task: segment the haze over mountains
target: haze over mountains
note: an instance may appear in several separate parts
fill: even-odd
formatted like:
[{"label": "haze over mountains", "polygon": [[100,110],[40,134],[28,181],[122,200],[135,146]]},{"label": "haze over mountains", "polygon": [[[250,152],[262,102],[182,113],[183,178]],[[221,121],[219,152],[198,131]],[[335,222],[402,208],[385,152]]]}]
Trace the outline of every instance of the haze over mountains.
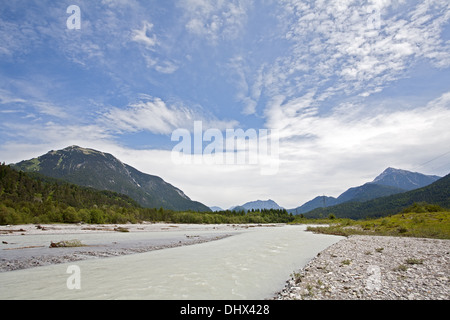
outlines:
[{"label": "haze over mountains", "polygon": [[35,172],[82,186],[90,187],[101,190],[108,190],[127,195],[142,206],[149,208],[161,208],[180,211],[189,210],[207,212],[211,209],[199,202],[191,200],[183,191],[166,182],[162,178],[143,173],[122,162],[110,154],[95,150],[83,148],[76,146],[71,146],[64,149],[50,152],[37,158],[23,161],[11,166],[16,169],[27,172]]}]

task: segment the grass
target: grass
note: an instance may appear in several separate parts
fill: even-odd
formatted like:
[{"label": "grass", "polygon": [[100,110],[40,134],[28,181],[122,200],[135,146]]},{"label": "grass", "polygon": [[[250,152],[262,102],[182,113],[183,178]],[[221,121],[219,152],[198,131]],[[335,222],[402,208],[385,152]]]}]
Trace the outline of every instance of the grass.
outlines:
[{"label": "grass", "polygon": [[406,212],[382,218],[366,220],[336,219],[305,219],[297,218],[294,223],[314,224],[320,226],[309,226],[306,230],[314,232],[345,236],[354,235],[368,235],[399,236],[425,238],[446,239],[450,239],[450,211],[440,211],[438,212]]},{"label": "grass", "polygon": [[408,264],[412,265],[417,264],[423,264],[423,259],[408,258],[405,262]]},{"label": "grass", "polygon": [[393,269],[395,270],[393,271],[407,271],[408,267],[406,265],[402,264],[397,267]]},{"label": "grass", "polygon": [[352,261],[353,260],[347,259],[340,262],[342,263],[340,264],[345,265],[350,265]]},{"label": "grass", "polygon": [[407,264],[400,264],[398,267],[394,268],[394,271],[407,271],[408,269],[408,265],[423,264],[423,259],[409,258],[405,260],[405,263]]}]

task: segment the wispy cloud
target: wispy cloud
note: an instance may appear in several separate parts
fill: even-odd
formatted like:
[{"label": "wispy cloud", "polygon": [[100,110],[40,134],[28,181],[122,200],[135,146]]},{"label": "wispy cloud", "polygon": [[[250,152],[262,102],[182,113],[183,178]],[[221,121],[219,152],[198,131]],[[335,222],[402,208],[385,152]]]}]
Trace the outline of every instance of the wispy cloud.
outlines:
[{"label": "wispy cloud", "polygon": [[[281,133],[284,140],[280,145],[283,154],[292,159],[314,159],[317,171],[321,165],[346,168],[345,162],[349,162],[349,166],[353,165],[350,158],[361,164],[366,163],[374,164],[375,158],[379,158],[381,167],[386,164],[386,160],[412,164],[417,161],[421,154],[426,155],[441,150],[443,141],[450,141],[450,132],[446,129],[447,123],[450,119],[450,91],[423,106],[415,109],[403,110],[386,110],[370,115],[361,115],[360,108],[345,108],[345,112],[336,111],[326,116],[320,115],[315,108],[303,113],[303,116],[287,121],[289,117],[283,116],[278,120],[284,124]],[[289,106],[277,106],[281,110],[291,109],[295,110],[305,108],[301,100]],[[274,126],[282,126],[278,123],[273,123]],[[413,154],[415,149],[418,154]],[[307,171],[312,171],[310,166]]]},{"label": "wispy cloud", "polygon": [[70,117],[63,106],[57,105],[48,101],[43,101],[38,99],[32,98],[25,99],[20,97],[16,96],[10,92],[4,89],[0,89],[0,106],[5,107],[9,109],[8,113],[15,112],[27,112],[29,115],[34,112],[41,115],[45,115],[50,116],[54,118],[67,119]]},{"label": "wispy cloud", "polygon": [[241,56],[235,56],[226,65],[229,74],[231,74],[230,78],[237,90],[236,99],[243,104],[243,108],[242,113],[245,115],[251,115],[256,113],[256,107],[261,96],[262,86],[262,81],[263,83],[261,68],[253,75],[251,69],[247,66],[247,62],[245,58]]},{"label": "wispy cloud", "polygon": [[150,33],[153,27],[153,24],[149,23],[148,21],[144,21],[142,29],[134,30],[133,29],[132,36],[132,40],[143,44],[148,48],[153,48],[157,43],[157,39],[155,34]]},{"label": "wispy cloud", "polygon": [[24,99],[19,97],[15,97],[12,93],[4,89],[0,89],[0,104],[20,103],[24,103],[27,101]]},{"label": "wispy cloud", "polygon": [[192,34],[206,38],[211,43],[216,44],[218,40],[231,40],[236,38],[242,30],[246,22],[247,16],[247,11],[253,4],[253,0],[234,0],[230,1],[214,0],[181,0],[178,5],[184,10],[187,22],[185,26],[188,31]]},{"label": "wispy cloud", "polygon": [[143,25],[142,29],[132,30],[131,40],[140,44],[144,46],[145,50],[142,50],[141,53],[146,63],[147,67],[155,70],[160,73],[165,74],[171,74],[177,71],[179,67],[174,61],[166,58],[162,52],[157,52],[162,50],[160,41],[158,41],[157,35],[152,31],[153,27],[153,24],[147,21],[143,21]]},{"label": "wispy cloud", "polygon": [[[380,92],[395,81],[411,76],[410,70],[419,63],[425,61],[438,69],[450,67],[450,42],[440,36],[450,20],[450,4],[446,1],[427,1],[414,5],[409,2],[399,1],[369,1],[365,2],[343,1],[318,1],[284,0],[279,3],[278,18],[282,27],[279,32],[284,32],[288,46],[283,54],[274,58],[273,62],[265,61],[258,69],[246,70],[233,61],[239,71],[239,81],[246,86],[240,86],[244,113],[253,113],[255,105],[262,96],[259,94],[245,93],[245,89],[253,87],[263,91],[266,98],[270,100],[281,96],[288,100],[303,96],[312,90],[316,93],[314,99],[318,107],[333,98],[342,97],[360,97],[365,98]],[[268,111],[268,115],[275,113]]]},{"label": "wispy cloud", "polygon": [[203,121],[206,129],[211,127],[221,129],[232,128],[237,125],[237,121],[226,121],[220,120],[212,116],[207,116],[200,110],[195,110],[180,103],[168,104],[161,99],[148,96],[145,99],[133,104],[126,108],[111,108],[103,114],[100,120],[110,130],[117,132],[134,132],[145,131],[157,134],[170,135],[175,129],[182,128],[190,130],[193,128],[194,121]]}]

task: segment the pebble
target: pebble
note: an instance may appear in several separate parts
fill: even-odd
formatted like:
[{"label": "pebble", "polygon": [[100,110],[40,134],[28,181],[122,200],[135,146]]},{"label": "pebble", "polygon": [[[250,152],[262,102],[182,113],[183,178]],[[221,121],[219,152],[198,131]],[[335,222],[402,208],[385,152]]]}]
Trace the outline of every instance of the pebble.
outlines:
[{"label": "pebble", "polygon": [[292,278],[288,280],[284,289],[277,293],[273,299],[278,300],[450,300],[449,282],[450,276],[450,240],[397,237],[373,236],[351,236],[325,249],[312,260],[301,270],[294,272]]}]

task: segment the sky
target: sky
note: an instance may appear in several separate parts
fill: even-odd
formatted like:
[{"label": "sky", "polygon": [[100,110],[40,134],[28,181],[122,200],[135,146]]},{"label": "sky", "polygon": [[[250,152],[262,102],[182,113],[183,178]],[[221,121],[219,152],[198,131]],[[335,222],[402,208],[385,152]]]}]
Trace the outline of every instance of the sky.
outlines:
[{"label": "sky", "polygon": [[226,208],[251,201],[272,199],[285,208],[294,208],[319,195],[337,196],[349,188],[371,181],[388,167],[442,176],[450,173],[450,4],[447,0],[422,1],[378,0],[355,1],[255,0],[126,0],[46,1],[16,0],[2,3],[0,13],[0,162],[14,163],[73,145],[108,152],[140,171],[160,177],[184,191],[190,198],[211,206]]}]

